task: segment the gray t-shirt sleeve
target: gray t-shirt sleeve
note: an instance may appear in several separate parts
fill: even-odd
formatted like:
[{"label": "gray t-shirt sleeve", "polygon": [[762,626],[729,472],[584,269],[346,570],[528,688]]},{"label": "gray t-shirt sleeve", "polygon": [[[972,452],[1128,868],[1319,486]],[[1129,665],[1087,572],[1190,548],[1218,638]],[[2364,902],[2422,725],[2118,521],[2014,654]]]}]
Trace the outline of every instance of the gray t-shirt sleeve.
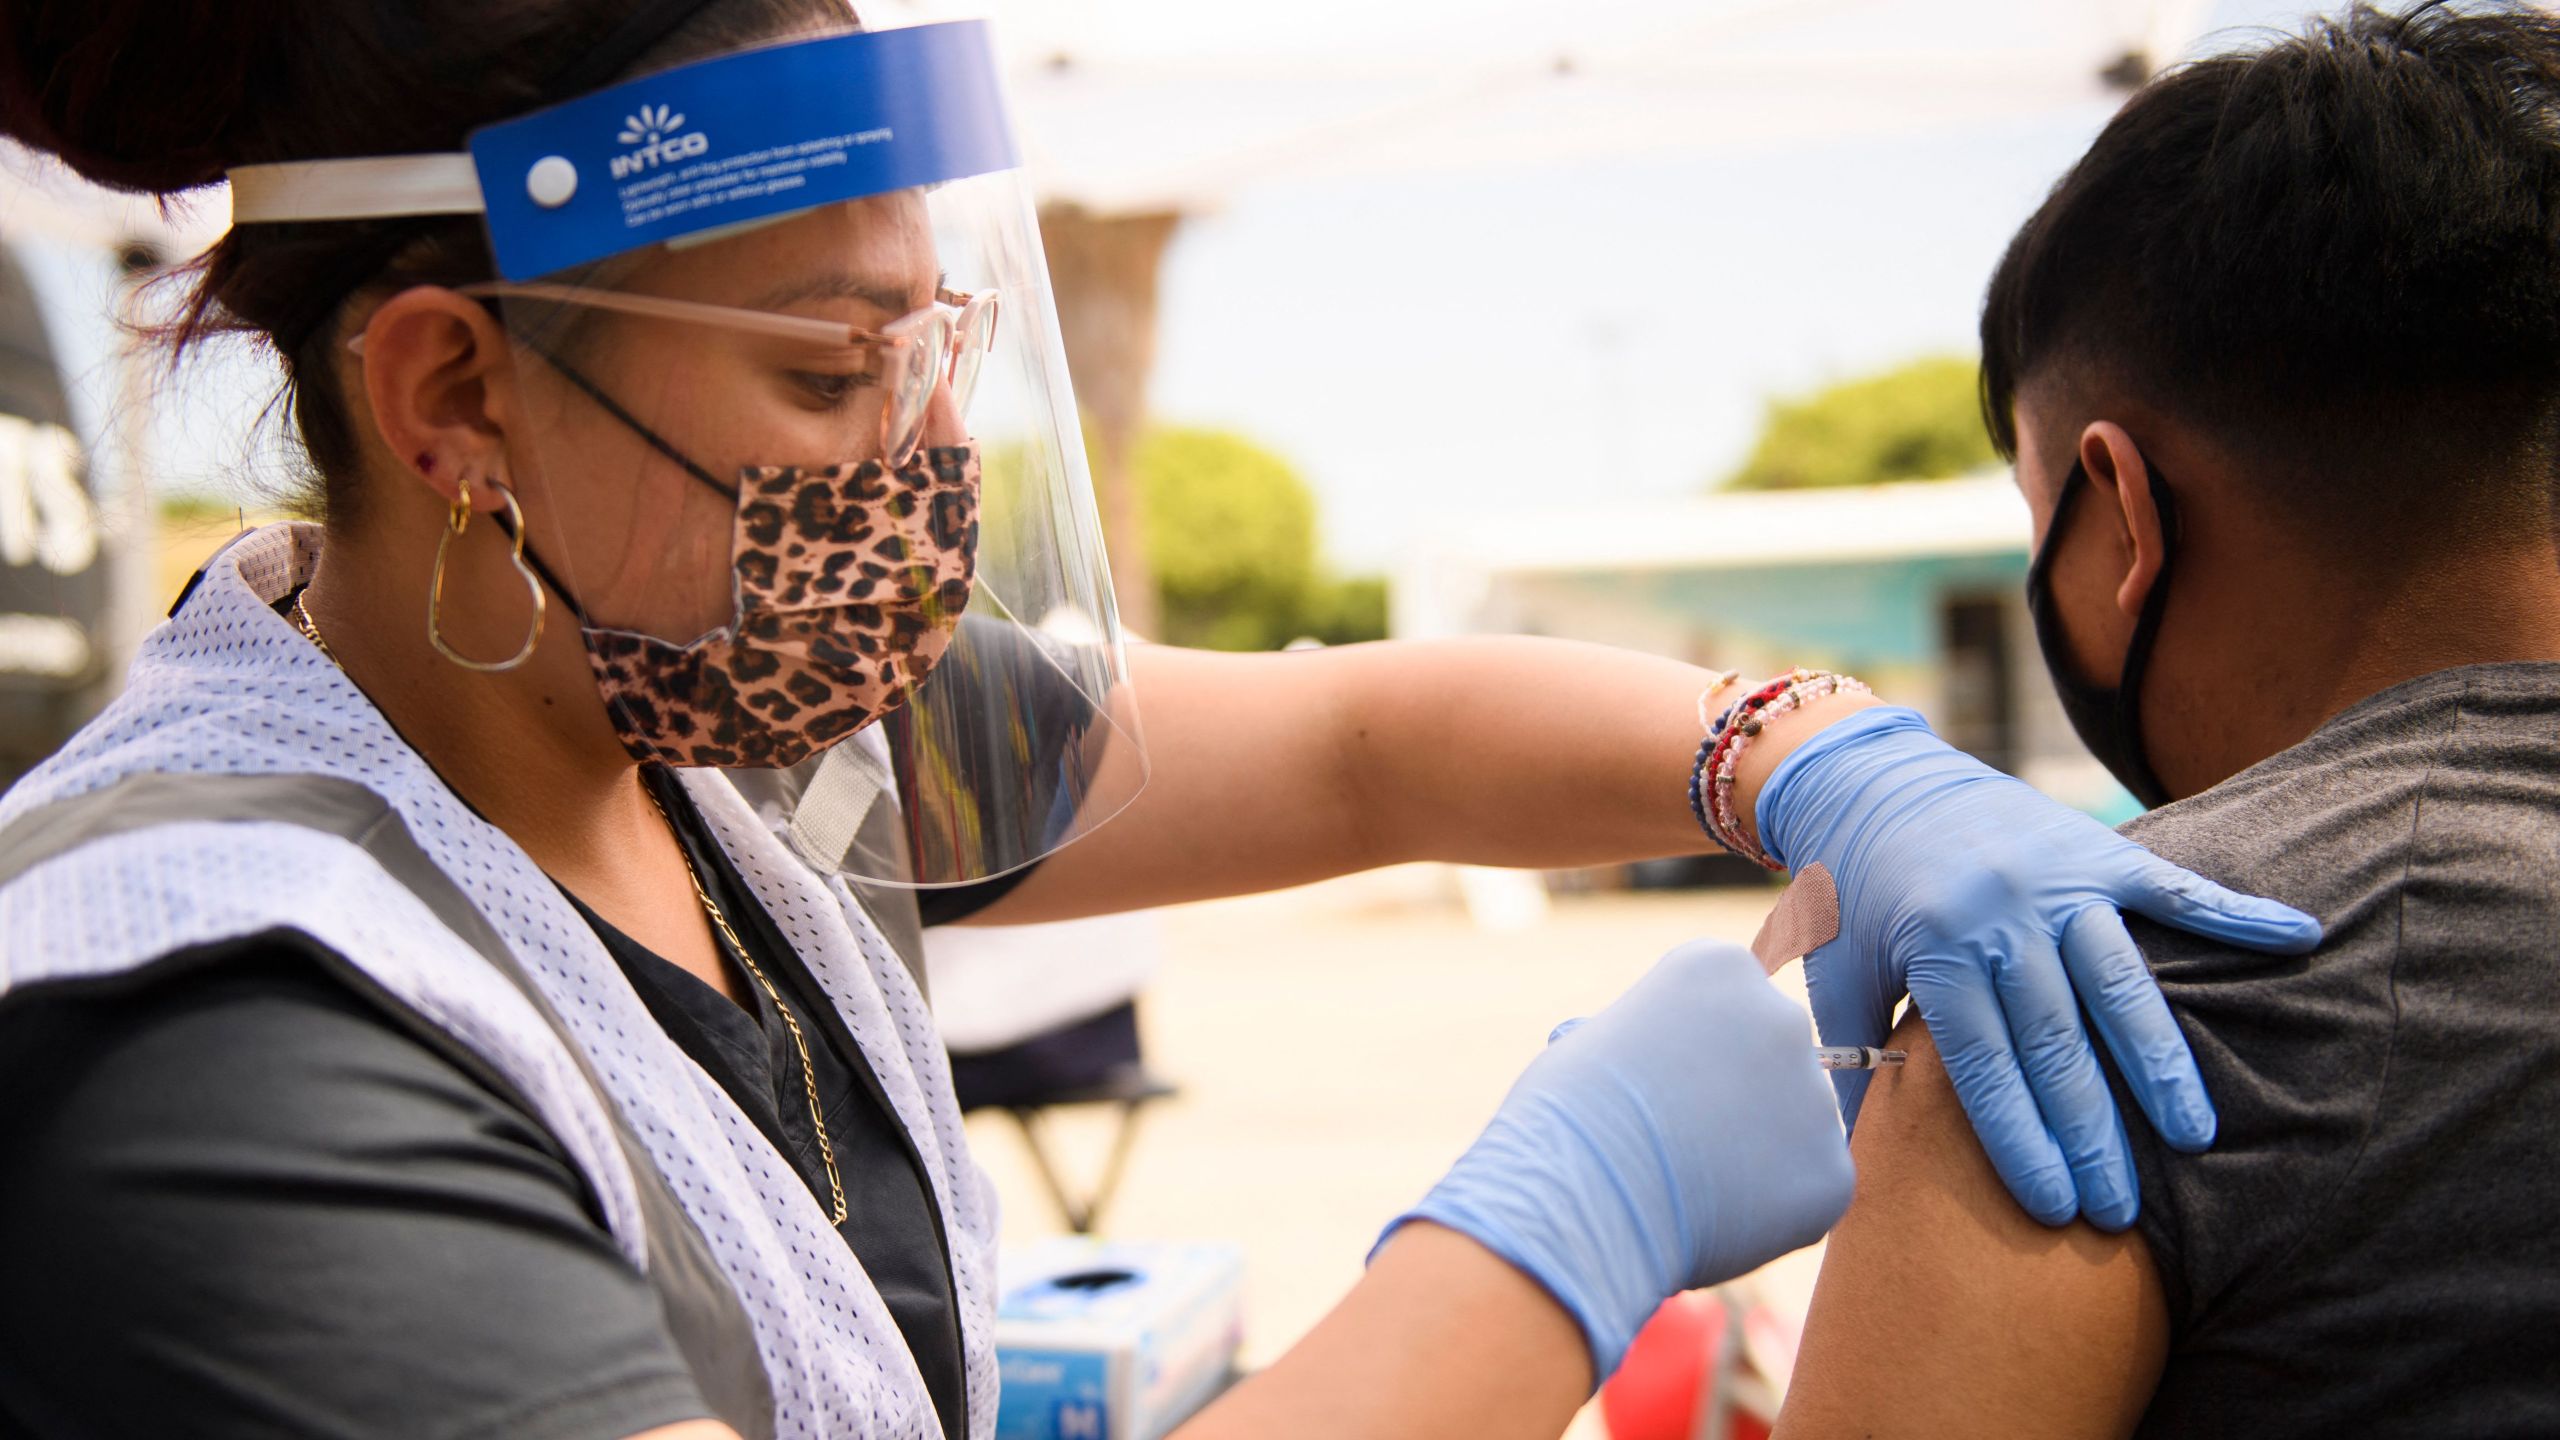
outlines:
[{"label": "gray t-shirt sleeve", "polygon": [[34,991],[0,1008],[0,1430],[54,1435],[618,1437],[707,1414],[644,1279],[615,1249],[573,1164],[538,1121],[344,979],[326,950],[282,934],[163,963],[138,983],[91,991]]},{"label": "gray t-shirt sleeve", "polygon": [[2217,942],[2132,915],[2126,921],[2192,1050],[2220,1117],[2215,1144],[2201,1155],[2183,1155],[2161,1143],[2110,1066],[2143,1184],[2142,1232],[2166,1286],[2173,1324],[2182,1333],[2225,1312],[2327,1215],[2377,1113],[2397,1028],[2392,978],[2404,931],[2398,889],[2422,763],[2379,764],[2369,750],[2325,736],[2280,755],[2202,796],[2149,813],[2124,827],[2127,836],[2172,862],[2236,890],[2292,904],[2321,920],[2325,941],[2312,957],[2265,954]]},{"label": "gray t-shirt sleeve", "polygon": [[[2211,1091],[2219,1122],[2214,1146],[2201,1154],[2180,1154],[2159,1139],[2110,1056],[2106,1068],[2132,1145],[2143,1196],[2138,1225],[2164,1284],[2173,1326],[2182,1333],[2209,1320],[2326,1215],[2378,1106],[2393,1035],[2386,968],[2342,966],[2242,950],[2131,916],[2127,928],[2144,950]],[[2358,918],[2324,915],[2333,935],[2358,935]]]},{"label": "gray t-shirt sleeve", "polygon": [[2166,859],[2235,889],[2293,904],[2321,919],[2325,940],[2311,956],[2257,955],[2137,919],[2127,921],[2190,1044],[2221,1119],[2214,1148],[2190,1157],[2166,1149],[2118,1089],[2143,1182],[2141,1231],[2166,1290],[2171,1349],[2139,1434],[2560,1436],[2552,1336],[2560,1327],[2560,1227],[2554,1227],[2553,1137],[2560,1134],[2560,994],[2552,959],[2560,899],[2560,663],[2520,662],[2454,668],[2413,679],[2347,707],[2304,741],[2203,793],[2135,820],[2124,832]]}]

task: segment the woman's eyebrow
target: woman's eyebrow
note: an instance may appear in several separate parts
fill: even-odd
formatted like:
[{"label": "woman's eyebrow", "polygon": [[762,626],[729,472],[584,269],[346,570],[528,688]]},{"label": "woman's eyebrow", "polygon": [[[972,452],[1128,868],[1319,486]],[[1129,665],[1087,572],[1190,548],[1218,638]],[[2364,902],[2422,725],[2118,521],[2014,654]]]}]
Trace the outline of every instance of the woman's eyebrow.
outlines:
[{"label": "woman's eyebrow", "polygon": [[904,315],[926,303],[927,297],[918,297],[911,288],[869,280],[847,273],[803,278],[787,283],[752,302],[752,308],[778,310],[803,301],[815,299],[850,299],[865,302],[891,315]]}]

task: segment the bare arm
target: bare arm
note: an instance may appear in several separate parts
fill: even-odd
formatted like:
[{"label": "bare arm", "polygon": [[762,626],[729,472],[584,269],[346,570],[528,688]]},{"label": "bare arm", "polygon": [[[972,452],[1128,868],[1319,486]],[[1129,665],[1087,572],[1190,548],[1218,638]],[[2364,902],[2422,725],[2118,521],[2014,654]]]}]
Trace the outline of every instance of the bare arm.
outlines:
[{"label": "bare arm", "polygon": [[[1176,1432],[1171,1440],[1288,1440],[1316,1435],[1333,1440],[1550,1440],[1561,1435],[1593,1388],[1588,1346],[1575,1321],[1534,1281],[1465,1235],[1419,1219],[1400,1227],[1346,1298],[1271,1367],[1250,1377]],[[737,1440],[734,1431],[714,1421],[698,1421],[655,1429],[629,1440]]]},{"label": "bare arm", "polygon": [[[1427,642],[1387,642],[1296,654],[1230,655],[1140,645],[1130,655],[1151,765],[1147,788],[1124,814],[1052,858],[981,919],[999,925],[1051,920],[1264,890],[1414,859],[1557,869],[1705,850],[1684,791],[1701,737],[1696,703],[1712,672],[1659,657],[1594,645],[1513,636]],[[1749,752],[1739,783],[1744,805],[1784,749],[1766,741]],[[1823,713],[1842,713],[1860,703],[1845,698]]]},{"label": "bare arm", "polygon": [[1883,1071],[1870,1087],[1855,1134],[1856,1190],[1848,1214],[1831,1234],[1797,1366],[1777,1428],[1779,1440],[1840,1436],[2097,1436],[2131,1434],[2156,1386],[2167,1347],[2167,1311],[2157,1274],[2139,1234],[2106,1235],[2083,1222],[2055,1230],[2036,1223],[2011,1200],[1981,1151],[1923,1026],[1914,1016],[1895,1032],[1911,1059],[1899,1072]]},{"label": "bare arm", "polygon": [[1321,1436],[1337,1440],[1549,1440],[1561,1434],[1593,1387],[1588,1347],[1574,1320],[1536,1283],[1465,1235],[1421,1220],[1401,1226],[1349,1296],[1292,1349],[1175,1433],[1174,1440],[1278,1440],[1282,1437]]}]

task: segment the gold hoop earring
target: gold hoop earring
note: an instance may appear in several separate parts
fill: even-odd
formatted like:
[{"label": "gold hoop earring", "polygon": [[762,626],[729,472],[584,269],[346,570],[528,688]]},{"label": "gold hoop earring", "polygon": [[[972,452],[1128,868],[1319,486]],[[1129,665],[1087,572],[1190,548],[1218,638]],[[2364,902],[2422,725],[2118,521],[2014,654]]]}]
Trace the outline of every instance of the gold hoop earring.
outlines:
[{"label": "gold hoop earring", "polygon": [[479,661],[460,654],[445,641],[440,632],[440,607],[449,543],[465,533],[473,512],[468,475],[458,479],[458,493],[449,510],[447,525],[440,536],[432,573],[427,628],[431,645],[447,660],[466,669],[485,673],[512,670],[530,658],[541,636],[547,608],[547,596],[538,577],[524,560],[525,528],[519,506],[510,489],[494,480],[488,482],[506,505],[513,544],[511,561],[527,584],[532,601],[533,618],[527,636],[517,653],[500,662]]}]

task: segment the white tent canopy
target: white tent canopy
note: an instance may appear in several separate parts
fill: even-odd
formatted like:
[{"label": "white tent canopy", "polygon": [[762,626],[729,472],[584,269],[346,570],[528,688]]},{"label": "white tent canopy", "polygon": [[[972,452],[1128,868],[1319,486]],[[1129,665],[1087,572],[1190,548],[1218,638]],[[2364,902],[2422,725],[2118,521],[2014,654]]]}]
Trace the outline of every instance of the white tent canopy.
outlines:
[{"label": "white tent canopy", "polygon": [[[1031,164],[1048,197],[1106,211],[1203,208],[1249,184],[1314,177],[1459,170],[1906,131],[2030,114],[2102,97],[2129,55],[2156,67],[2194,42],[2210,0],[1596,0],[1568,6],[1524,0],[1304,0],[1286,12],[1175,0],[881,0],[861,7],[875,25],[983,14],[995,22]],[[104,193],[14,146],[0,145],[8,228],[91,245],[145,236],[184,256],[219,234],[229,218],[219,189],[169,216],[141,198]]]},{"label": "white tent canopy", "polygon": [[1952,126],[2046,111],[2105,96],[2185,51],[2206,15],[2206,0],[1611,0],[1565,6],[1508,0],[1307,0],[1282,12],[1180,0],[1083,0],[1068,6],[1019,0],[889,0],[869,11],[876,24],[980,13],[995,20],[1034,174],[1048,196],[1105,211],[1201,209],[1244,186],[1278,180],[1459,170],[1629,156]]}]

